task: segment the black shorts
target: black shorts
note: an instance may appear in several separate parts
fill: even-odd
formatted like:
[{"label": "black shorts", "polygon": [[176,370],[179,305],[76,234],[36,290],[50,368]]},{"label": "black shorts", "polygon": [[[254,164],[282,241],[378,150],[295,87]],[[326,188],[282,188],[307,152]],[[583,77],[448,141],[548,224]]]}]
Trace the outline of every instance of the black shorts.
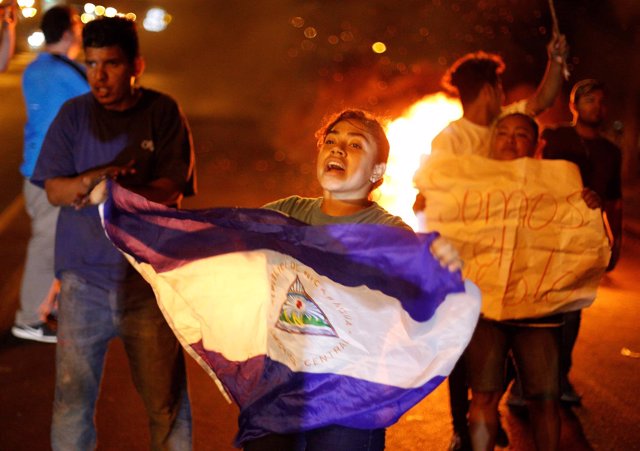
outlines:
[{"label": "black shorts", "polygon": [[495,392],[504,390],[505,364],[508,352],[512,352],[521,381],[525,398],[557,398],[559,394],[559,357],[560,329],[559,325],[514,324],[480,318],[470,342],[464,354],[468,380],[473,392]]}]

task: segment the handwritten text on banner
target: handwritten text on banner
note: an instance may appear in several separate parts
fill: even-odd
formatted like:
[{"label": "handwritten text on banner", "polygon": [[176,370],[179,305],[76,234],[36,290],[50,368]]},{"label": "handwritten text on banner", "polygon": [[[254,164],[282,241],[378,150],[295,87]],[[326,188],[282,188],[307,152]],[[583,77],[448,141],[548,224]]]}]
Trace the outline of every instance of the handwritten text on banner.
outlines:
[{"label": "handwritten text on banner", "polygon": [[486,317],[500,320],[539,317],[554,313],[586,307],[594,300],[599,281],[609,260],[610,250],[599,209],[589,209],[581,198],[582,184],[577,166],[565,161],[523,158],[511,161],[497,161],[471,155],[462,157],[432,156],[426,160],[414,179],[417,187],[427,199],[426,216],[428,230],[438,231],[456,245],[465,262],[464,275],[480,287],[483,297],[482,312]]}]

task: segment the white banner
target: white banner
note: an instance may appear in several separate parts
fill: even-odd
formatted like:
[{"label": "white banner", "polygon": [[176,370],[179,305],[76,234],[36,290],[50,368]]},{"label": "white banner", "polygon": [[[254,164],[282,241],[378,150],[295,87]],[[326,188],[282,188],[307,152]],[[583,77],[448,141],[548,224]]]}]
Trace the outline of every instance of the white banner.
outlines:
[{"label": "white banner", "polygon": [[438,231],[456,245],[465,263],[464,275],[479,286],[483,295],[482,312],[485,317],[499,320],[537,317],[586,307],[593,301],[601,277],[609,261],[610,249],[599,209],[589,209],[581,198],[582,185],[578,167],[566,161],[523,158],[511,161],[497,161],[473,155],[456,157],[446,156],[430,156],[413,179],[427,201],[426,218],[428,229]]}]

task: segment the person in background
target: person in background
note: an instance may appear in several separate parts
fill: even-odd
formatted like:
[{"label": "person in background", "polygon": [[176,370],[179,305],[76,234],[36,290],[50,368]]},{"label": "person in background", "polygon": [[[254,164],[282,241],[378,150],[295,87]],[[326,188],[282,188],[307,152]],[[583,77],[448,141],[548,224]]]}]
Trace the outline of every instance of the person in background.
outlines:
[{"label": "person in background", "polygon": [[[520,112],[532,115],[536,115],[551,107],[563,84],[563,66],[568,54],[568,47],[564,35],[553,35],[547,47],[548,63],[543,77],[534,95],[527,99],[505,106],[503,104],[505,97],[502,84],[501,76],[506,66],[499,55],[482,52],[470,53],[457,60],[448,70],[443,79],[444,88],[458,96],[463,107],[463,117],[449,124],[432,141],[431,152],[434,156],[443,153],[455,155],[474,154],[484,156],[488,155],[492,129],[499,116],[511,112]],[[471,451],[471,446],[467,422],[467,417],[469,406],[467,386],[463,359],[461,358],[449,377],[449,389],[453,428],[453,435],[449,447],[450,451]],[[498,443],[504,446],[508,445],[508,437],[500,426]],[[414,208],[422,208],[427,201],[419,193]]]},{"label": "person in background", "polygon": [[[496,321],[481,316],[468,346],[463,356],[467,370],[467,376],[472,392],[472,397],[469,412],[469,428],[473,451],[494,451],[499,422],[498,407],[504,391],[504,376],[505,361],[510,351],[514,359],[530,414],[533,437],[536,449],[540,451],[558,450],[560,435],[559,392],[559,351],[562,314],[538,318]],[[538,125],[531,116],[519,112],[502,116],[497,122],[492,137],[489,156],[493,159],[506,161],[526,157],[535,157],[538,141]]]},{"label": "person in background", "polygon": [[50,297],[52,284],[57,285],[54,281],[54,252],[55,234],[59,208],[50,204],[43,189],[31,183],[29,179],[32,175],[46,132],[64,102],[89,91],[84,68],[73,61],[78,55],[82,46],[82,25],[79,15],[73,8],[65,6],[55,6],[46,11],[41,22],[41,29],[45,38],[46,47],[25,70],[22,77],[23,95],[25,100],[27,119],[24,130],[23,161],[19,169],[24,178],[23,189],[26,210],[31,220],[31,236],[28,246],[20,294],[20,307],[16,314],[15,323],[11,330],[13,335],[19,338],[49,343],[56,343],[56,331],[42,318],[39,308],[44,299]]},{"label": "person in background", "polygon": [[536,116],[552,106],[563,84],[563,65],[569,51],[564,36],[555,34],[547,47],[549,61],[545,73],[535,93],[529,98],[504,106],[505,95],[502,84],[501,75],[505,69],[505,64],[499,55],[482,52],[470,53],[457,60],[448,70],[443,79],[444,89],[459,97],[463,110],[463,117],[452,122],[433,139],[431,149],[432,155],[444,152],[457,155],[471,154],[488,156],[492,127],[500,116],[510,112],[520,112]]},{"label": "person in background", "polygon": [[107,177],[117,177],[122,185],[152,201],[178,207],[183,196],[195,194],[194,154],[190,131],[185,118],[176,102],[165,94],[138,86],[137,81],[145,66],[140,53],[135,22],[119,17],[95,19],[83,29],[83,42],[90,92],[66,101],[47,132],[31,181],[45,188],[50,203],[61,207],[56,233],[55,272],[61,283],[58,314],[58,342],[56,350],[56,375],[51,438],[53,451],[84,451],[96,448],[94,416],[109,341],[118,336],[123,341],[135,387],[142,399],[149,419],[150,450],[191,450],[191,419],[184,358],[180,345],[163,316],[150,287],[107,238],[102,227],[97,205],[90,204],[91,189]]},{"label": "person in background", "polygon": [[0,72],[5,72],[8,68],[9,62],[14,53],[15,45],[16,8],[15,4],[11,1],[0,3]]},{"label": "person in background", "polygon": [[[573,123],[545,129],[542,134],[545,145],[542,158],[569,160],[579,167],[584,186],[597,194],[600,205],[612,232],[612,254],[608,270],[613,270],[620,255],[622,232],[621,149],[602,136],[602,128],[606,115],[606,90],[604,84],[594,79],[586,79],[576,83],[572,89],[569,104],[573,117]],[[565,313],[562,334],[561,363],[561,402],[571,405],[579,405],[582,399],[568,379],[572,363],[572,352],[578,336],[581,319],[581,310]]]}]

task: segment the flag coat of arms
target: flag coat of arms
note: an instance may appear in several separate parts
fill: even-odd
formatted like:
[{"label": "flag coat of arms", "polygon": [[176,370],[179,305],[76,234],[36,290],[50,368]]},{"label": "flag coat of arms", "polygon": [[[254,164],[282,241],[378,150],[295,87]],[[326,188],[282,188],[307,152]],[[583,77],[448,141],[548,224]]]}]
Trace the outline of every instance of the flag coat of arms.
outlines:
[{"label": "flag coat of arms", "polygon": [[449,373],[469,342],[479,314],[480,296],[474,285],[463,283],[459,273],[449,273],[428,251],[435,234],[416,234],[407,230],[379,225],[350,224],[311,227],[273,211],[257,209],[178,210],[158,205],[113,184],[108,201],[101,208],[107,235],[152,286],[165,317],[187,352],[206,370],[226,396],[238,404],[240,411],[237,445],[270,433],[295,433],[334,424],[363,429],[387,427],[439,385]]}]

